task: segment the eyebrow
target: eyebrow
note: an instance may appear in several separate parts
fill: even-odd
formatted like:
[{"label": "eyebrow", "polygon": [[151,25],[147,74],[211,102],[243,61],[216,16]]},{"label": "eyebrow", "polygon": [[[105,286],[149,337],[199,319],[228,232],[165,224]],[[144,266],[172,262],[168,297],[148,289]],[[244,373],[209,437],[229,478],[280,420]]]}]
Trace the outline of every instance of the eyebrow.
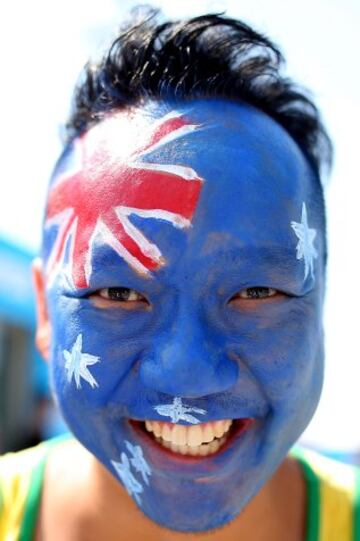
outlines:
[{"label": "eyebrow", "polygon": [[[218,253],[219,260],[228,275],[233,275],[233,279],[237,279],[245,283],[256,282],[273,283],[273,287],[279,287],[285,290],[290,290],[299,295],[305,293],[310,286],[304,282],[304,269],[303,262],[296,258],[296,246],[284,246],[274,245],[272,246],[244,246],[227,250],[222,253]],[[214,252],[212,257],[217,257]]]},{"label": "eyebrow", "polygon": [[[252,263],[255,259],[258,264],[267,264],[279,266],[280,265],[288,267],[291,262],[293,261],[297,263],[299,262],[296,257],[296,250],[295,245],[287,247],[276,245],[270,246],[242,246],[228,250],[221,250],[217,253],[219,260],[223,260],[224,263],[235,266],[241,266],[245,263]],[[213,252],[212,257],[217,256]]]}]

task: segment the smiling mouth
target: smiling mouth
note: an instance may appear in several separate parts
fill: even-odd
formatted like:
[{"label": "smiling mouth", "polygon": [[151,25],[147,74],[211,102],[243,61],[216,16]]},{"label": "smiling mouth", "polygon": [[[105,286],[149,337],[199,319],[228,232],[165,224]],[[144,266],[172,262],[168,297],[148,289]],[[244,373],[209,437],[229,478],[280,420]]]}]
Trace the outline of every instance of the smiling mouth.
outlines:
[{"label": "smiling mouth", "polygon": [[233,420],[231,419],[212,421],[189,426],[166,422],[148,420],[144,422],[131,422],[136,428],[140,428],[143,433],[154,442],[165,450],[172,453],[185,456],[198,457],[205,457],[213,455],[228,446],[233,440],[250,427],[254,419],[246,418]]}]

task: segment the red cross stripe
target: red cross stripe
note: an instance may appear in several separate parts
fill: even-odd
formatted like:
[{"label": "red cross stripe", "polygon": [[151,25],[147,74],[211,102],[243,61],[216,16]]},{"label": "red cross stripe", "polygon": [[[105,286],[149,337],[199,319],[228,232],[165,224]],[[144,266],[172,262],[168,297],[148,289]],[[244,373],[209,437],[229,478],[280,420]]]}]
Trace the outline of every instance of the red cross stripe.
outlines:
[{"label": "red cross stripe", "polygon": [[113,141],[108,138],[100,138],[94,146],[94,137],[89,138],[89,132],[85,133],[76,143],[74,152],[78,155],[80,166],[76,171],[70,170],[56,181],[49,193],[45,224],[47,228],[57,226],[57,234],[47,263],[47,273],[49,278],[56,273],[63,259],[65,248],[69,242],[69,262],[71,275],[75,288],[88,288],[91,274],[91,255],[93,239],[98,235],[132,267],[140,273],[147,274],[166,263],[157,246],[151,243],[131,222],[128,217],[132,214],[165,220],[177,227],[189,227],[199,198],[203,181],[193,169],[182,165],[149,163],[140,160],[144,155],[164,144],[200,128],[182,116],[168,115],[153,127],[146,142],[126,159],[117,157]]}]

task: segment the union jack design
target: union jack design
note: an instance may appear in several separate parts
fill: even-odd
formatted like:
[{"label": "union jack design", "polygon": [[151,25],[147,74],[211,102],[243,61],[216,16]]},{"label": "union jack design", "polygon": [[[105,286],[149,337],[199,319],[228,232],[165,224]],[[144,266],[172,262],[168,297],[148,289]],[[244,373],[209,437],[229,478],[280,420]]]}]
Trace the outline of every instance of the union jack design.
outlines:
[{"label": "union jack design", "polygon": [[153,126],[146,142],[126,159],[117,157],[113,141],[101,137],[95,144],[88,131],[74,144],[75,162],[79,165],[73,170],[69,170],[57,179],[49,194],[45,225],[46,228],[57,227],[56,238],[49,255],[46,270],[49,282],[55,276],[63,260],[66,248],[69,255],[69,271],[75,288],[88,288],[92,269],[92,247],[95,237],[101,235],[103,241],[107,244],[136,271],[146,276],[166,263],[158,247],[152,243],[131,223],[129,216],[133,214],[146,218],[155,218],[164,220],[179,228],[189,228],[199,197],[203,181],[192,168],[181,165],[151,163],[140,160],[150,152],[199,128],[181,115],[173,113],[165,116]]}]

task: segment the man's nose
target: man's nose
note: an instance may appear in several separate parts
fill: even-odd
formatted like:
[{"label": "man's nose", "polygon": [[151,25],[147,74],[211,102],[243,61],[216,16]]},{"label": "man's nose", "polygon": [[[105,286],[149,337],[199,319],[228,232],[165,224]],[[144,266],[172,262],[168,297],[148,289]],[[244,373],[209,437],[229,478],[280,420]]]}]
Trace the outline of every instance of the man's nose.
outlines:
[{"label": "man's nose", "polygon": [[228,358],[219,339],[210,332],[205,332],[197,320],[187,318],[183,318],[170,329],[157,337],[150,350],[145,353],[140,362],[140,377],[146,387],[171,395],[191,398],[204,396],[225,391],[230,388],[236,383],[238,375],[238,366],[236,362]]}]

